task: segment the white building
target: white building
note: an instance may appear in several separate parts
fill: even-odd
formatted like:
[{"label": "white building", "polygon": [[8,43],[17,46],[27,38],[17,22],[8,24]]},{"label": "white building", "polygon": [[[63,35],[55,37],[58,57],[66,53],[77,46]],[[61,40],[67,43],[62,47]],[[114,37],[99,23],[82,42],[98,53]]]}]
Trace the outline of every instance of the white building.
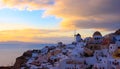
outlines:
[{"label": "white building", "polygon": [[88,44],[91,43],[92,39],[91,37],[86,37],[84,40],[84,42]]},{"label": "white building", "polygon": [[103,49],[101,50],[95,50],[94,55],[94,56],[98,56],[99,58],[99,56],[104,57],[108,57],[109,54],[108,49]]},{"label": "white building", "polygon": [[66,59],[60,62],[60,64],[59,69],[85,69],[84,66],[84,60],[79,58],[78,60],[76,59]]},{"label": "white building", "polygon": [[120,69],[120,64],[119,60],[113,59],[109,59],[108,62],[108,69]]},{"label": "white building", "polygon": [[103,38],[100,32],[98,31],[96,31],[93,35],[93,43],[98,44],[102,43],[103,39]]},{"label": "white building", "polygon": [[75,35],[76,42],[81,42],[82,40],[81,35],[78,33],[79,34]]},{"label": "white building", "polygon": [[120,47],[120,35],[116,35],[115,38],[116,42],[115,40],[115,44],[119,47]]},{"label": "white building", "polygon": [[114,52],[117,48],[116,44],[110,44],[109,49],[109,53],[111,54],[115,53]]},{"label": "white building", "polygon": [[95,65],[94,63],[93,69],[108,69],[107,66],[107,64],[100,63],[96,63]]}]

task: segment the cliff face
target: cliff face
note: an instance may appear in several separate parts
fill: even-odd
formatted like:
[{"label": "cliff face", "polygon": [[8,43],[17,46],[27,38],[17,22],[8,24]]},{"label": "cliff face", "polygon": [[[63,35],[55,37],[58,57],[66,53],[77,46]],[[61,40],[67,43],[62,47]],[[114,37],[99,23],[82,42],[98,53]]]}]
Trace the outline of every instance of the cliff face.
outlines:
[{"label": "cliff face", "polygon": [[13,67],[11,66],[9,67],[0,67],[0,69],[13,69]]},{"label": "cliff face", "polygon": [[19,68],[25,64],[23,63],[26,63],[28,59],[32,56],[32,51],[26,51],[28,52],[23,52],[25,53],[21,56],[17,58],[16,57],[16,61],[14,65],[14,66],[1,67],[0,68],[1,69],[21,69]]},{"label": "cliff face", "polygon": [[13,69],[20,69],[20,68],[22,65],[23,64],[27,61],[25,57],[23,56],[17,58],[15,63],[13,67],[15,68]]},{"label": "cliff face", "polygon": [[[79,65],[84,65],[83,68],[81,69],[90,69],[92,67],[90,66],[98,63],[96,62],[101,62],[97,59],[100,58],[98,59],[104,58],[102,59],[107,59],[113,56],[107,51],[110,50],[106,48],[106,49],[102,47],[103,49],[104,50],[100,49],[99,52],[96,47],[95,49],[97,50],[93,52],[94,51],[90,48],[85,46],[87,45],[83,42],[79,42],[75,44],[71,44],[65,45],[60,42],[57,46],[47,46],[40,50],[34,50],[28,51],[23,53],[23,55],[17,58],[16,57],[16,61],[14,65],[15,66],[7,67],[0,67],[0,69],[51,69],[49,68],[56,69],[63,69],[63,68],[58,68],[60,67],[58,65],[62,65],[61,67],[64,67],[66,69],[65,66],[66,65],[68,65],[70,67],[70,63],[66,64],[64,64],[63,60],[64,61],[66,61],[65,63],[68,61],[65,59],[68,59],[74,61],[74,64],[72,61],[71,65],[72,63],[73,65],[77,63],[81,64]],[[111,38],[113,34],[114,33],[110,34],[104,37],[107,41],[111,41],[111,39],[107,39],[107,38]],[[105,44],[109,46],[110,42],[106,43]],[[120,30],[116,32],[118,36]],[[92,46],[96,46],[96,44],[92,44]],[[80,63],[75,61],[79,61],[80,60]],[[97,44],[99,46],[103,46],[101,45]],[[91,60],[95,60],[94,62]],[[83,60],[85,61],[81,61],[81,60]],[[88,68],[86,67],[90,67],[90,68]],[[98,57],[95,56],[100,56]],[[85,57],[86,59],[83,58]],[[109,53],[109,57],[108,55]],[[79,60],[77,59],[79,58]],[[84,67],[85,66],[86,66],[85,68]],[[102,65],[102,62],[101,63]]]},{"label": "cliff face", "polygon": [[32,51],[28,51],[26,52],[21,56],[17,58],[15,63],[13,67],[15,69],[21,69],[19,68],[25,64],[23,63],[26,63],[29,57],[30,58],[32,55]]}]

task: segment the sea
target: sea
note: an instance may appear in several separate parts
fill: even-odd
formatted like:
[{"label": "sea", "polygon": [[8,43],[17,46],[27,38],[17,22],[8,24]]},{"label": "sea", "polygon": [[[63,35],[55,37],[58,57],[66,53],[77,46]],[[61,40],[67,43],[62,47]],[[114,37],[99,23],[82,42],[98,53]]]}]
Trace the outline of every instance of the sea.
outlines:
[{"label": "sea", "polygon": [[32,43],[18,42],[4,42],[0,43],[0,66],[10,66],[14,65],[15,62],[17,57],[21,56],[25,51],[30,50],[37,49],[37,50],[41,49],[46,46],[55,46],[55,44],[47,44],[49,43],[45,44],[37,43]]}]

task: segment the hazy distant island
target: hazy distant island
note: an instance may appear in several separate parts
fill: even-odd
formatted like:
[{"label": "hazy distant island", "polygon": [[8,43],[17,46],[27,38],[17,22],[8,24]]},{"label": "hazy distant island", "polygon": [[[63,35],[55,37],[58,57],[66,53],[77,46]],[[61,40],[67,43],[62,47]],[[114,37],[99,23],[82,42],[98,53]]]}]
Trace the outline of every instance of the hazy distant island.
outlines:
[{"label": "hazy distant island", "polygon": [[29,50],[23,53],[23,55],[17,58],[16,57],[16,61],[14,65],[15,66],[4,67],[0,67],[0,69],[120,69],[120,29],[119,29],[113,33],[108,34],[104,36],[98,31],[94,32],[92,37],[87,37],[84,39],[82,39],[80,34],[79,33],[74,35],[75,39],[71,44],[64,44],[64,42],[57,42],[59,43],[53,46],[46,46],[43,48],[39,50],[35,49],[36,50]]}]

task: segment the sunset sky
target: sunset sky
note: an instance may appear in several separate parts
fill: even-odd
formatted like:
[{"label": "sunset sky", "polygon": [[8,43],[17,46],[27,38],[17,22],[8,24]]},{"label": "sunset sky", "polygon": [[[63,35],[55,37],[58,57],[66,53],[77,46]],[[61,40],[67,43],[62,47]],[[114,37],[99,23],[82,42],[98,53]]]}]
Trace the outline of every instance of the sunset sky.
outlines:
[{"label": "sunset sky", "polygon": [[77,33],[80,33],[82,36],[84,38],[88,36],[92,36],[93,33],[97,30],[101,32],[104,35],[110,32],[112,32],[120,28],[120,0],[0,0],[0,42],[10,41],[14,41],[33,42],[48,43],[52,43],[60,41],[62,41],[66,43],[74,40],[73,39],[74,30],[77,30]]}]

